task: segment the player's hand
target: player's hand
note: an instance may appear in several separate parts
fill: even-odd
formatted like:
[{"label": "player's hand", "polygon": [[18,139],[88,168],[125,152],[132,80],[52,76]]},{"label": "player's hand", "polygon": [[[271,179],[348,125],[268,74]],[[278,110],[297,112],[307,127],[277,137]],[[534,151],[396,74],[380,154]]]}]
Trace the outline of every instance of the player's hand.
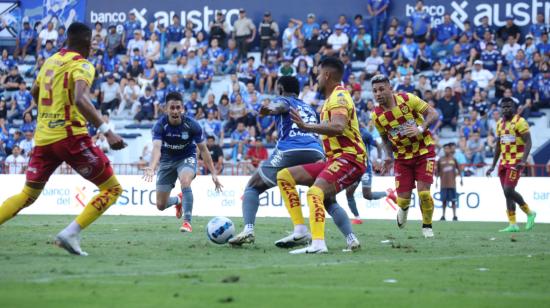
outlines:
[{"label": "player's hand", "polygon": [[495,168],[496,167],[491,166],[486,172],[486,176],[489,177],[490,177]]},{"label": "player's hand", "polygon": [[515,167],[516,170],[520,172],[525,168],[526,162],[522,161],[521,161],[517,163]]},{"label": "player's hand", "polygon": [[384,159],[384,160],[383,164],[381,168],[381,173],[382,175],[389,174],[390,171],[392,167],[393,163],[393,159],[389,158]]},{"label": "player's hand", "polygon": [[291,118],[294,123],[301,129],[302,129],[305,127],[306,123],[305,123],[297,110],[293,108],[291,108],[289,112]]},{"label": "player's hand", "polygon": [[267,109],[267,105],[262,105],[262,106],[259,111],[259,115],[263,117],[264,117],[270,114],[270,111],[268,107]]},{"label": "player's hand", "polygon": [[416,125],[408,124],[408,123],[404,125],[403,133],[409,138],[417,136],[421,134],[420,131]]},{"label": "player's hand", "polygon": [[212,175],[212,181],[214,182],[215,186],[215,188],[216,192],[221,193],[222,191],[223,186],[220,182],[217,176],[218,175]]},{"label": "player's hand", "polygon": [[117,134],[112,132],[113,131],[108,131],[105,135],[106,138],[109,145],[111,149],[116,150],[120,150],[126,147],[127,145],[121,137]]},{"label": "player's hand", "polygon": [[150,167],[147,167],[143,169],[144,171],[143,179],[148,182],[151,182],[153,180],[155,173],[154,169]]}]

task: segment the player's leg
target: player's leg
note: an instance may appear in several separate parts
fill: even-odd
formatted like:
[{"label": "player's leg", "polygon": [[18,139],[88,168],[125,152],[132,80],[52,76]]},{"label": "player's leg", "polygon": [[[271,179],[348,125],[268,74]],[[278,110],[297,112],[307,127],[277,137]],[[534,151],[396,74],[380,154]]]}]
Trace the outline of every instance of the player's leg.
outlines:
[{"label": "player's leg", "polygon": [[441,188],[440,193],[441,200],[442,204],[442,215],[440,219],[440,221],[444,221],[446,220],[445,215],[446,215],[447,201],[448,197],[447,196],[447,192],[448,192],[446,188]]},{"label": "player's leg", "polygon": [[38,198],[50,176],[56,169],[61,164],[61,160],[58,159],[54,152],[50,151],[51,146],[36,146],[33,151],[27,170],[26,177],[26,182],[21,192],[10,197],[4,201],[0,207],[0,225],[1,225],[13,217],[24,208],[30,206]]},{"label": "player's leg", "polygon": [[177,169],[177,165],[173,163],[166,161],[160,161],[158,169],[156,183],[156,205],[158,210],[163,211],[173,206],[176,206],[176,217],[181,219],[182,213],[182,202],[180,196],[170,196],[170,193],[174,187],[176,181],[178,177]]},{"label": "player's leg", "polygon": [[422,214],[422,232],[424,237],[429,238],[433,237],[432,223],[434,208],[434,201],[430,192],[430,188],[433,181],[433,175],[435,163],[435,159],[431,157],[429,158],[424,158],[418,161],[414,169],[414,178],[417,182],[417,189],[420,201],[420,205]]},{"label": "player's leg", "polygon": [[521,175],[522,170],[518,170],[514,168],[506,168],[507,172],[505,182],[503,186],[504,193],[507,200],[510,199],[517,203],[522,211],[527,215],[527,222],[525,228],[527,230],[531,230],[534,226],[536,212],[532,211],[529,207],[520,193],[515,189]]},{"label": "player's leg", "polygon": [[453,221],[458,221],[458,219],[456,213],[457,199],[457,195],[456,188],[452,188],[451,190],[450,188],[450,193],[451,197],[449,198],[451,204],[453,216]]},{"label": "player's leg", "polygon": [[352,221],[353,224],[362,224],[357,207],[356,202],[354,195],[356,189],[357,189],[359,182],[357,182],[346,188],[346,196],[348,204],[348,206],[354,216],[354,218]]},{"label": "player's leg", "polygon": [[331,216],[334,222],[346,239],[347,247],[344,251],[354,251],[359,250],[361,246],[359,241],[356,236],[353,232],[352,227],[350,221],[346,212],[343,208],[339,206],[334,197],[329,199],[325,199],[324,203],[326,208],[327,213]]},{"label": "player's leg", "polygon": [[393,194],[391,189],[388,189],[388,192],[380,191],[372,192],[372,184],[373,174],[372,165],[369,160],[366,171],[363,175],[361,179],[363,197],[368,200],[378,200],[383,198],[387,196],[391,199],[396,203],[395,193]]},{"label": "player's leg", "polygon": [[395,160],[394,165],[395,181],[397,196],[397,204],[399,208],[397,212],[396,219],[397,224],[400,229],[404,228],[407,222],[408,212],[411,200],[412,191],[415,187],[414,174],[414,165],[416,162],[412,162],[404,160]]},{"label": "player's leg", "polygon": [[191,221],[192,217],[193,201],[193,195],[191,187],[191,184],[196,175],[196,162],[193,158],[192,160],[186,159],[177,167],[178,175],[179,180],[181,185],[181,196],[183,211],[183,216],[184,220],[180,229],[181,232],[192,232]]}]

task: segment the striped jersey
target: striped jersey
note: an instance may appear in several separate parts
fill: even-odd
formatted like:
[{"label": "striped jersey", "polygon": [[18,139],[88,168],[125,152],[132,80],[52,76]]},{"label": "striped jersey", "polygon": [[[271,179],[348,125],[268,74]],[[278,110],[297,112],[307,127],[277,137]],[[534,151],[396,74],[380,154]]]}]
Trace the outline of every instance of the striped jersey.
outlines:
[{"label": "striped jersey", "polygon": [[518,115],[514,115],[512,119],[508,121],[504,119],[497,121],[496,134],[500,141],[501,159],[500,164],[506,166],[512,166],[518,163],[523,157],[525,149],[525,142],[522,135],[529,132],[529,125],[525,119]]},{"label": "striped jersey", "polygon": [[424,155],[435,156],[434,143],[430,131],[426,130],[421,134],[414,137],[408,137],[402,132],[407,125],[412,125],[416,126],[420,125],[424,122],[423,113],[428,109],[429,105],[418,97],[410,93],[404,93],[394,94],[396,105],[390,110],[386,111],[380,106],[375,107],[371,116],[375,126],[381,135],[386,135],[392,144],[394,157],[396,159],[410,159]]},{"label": "striped jersey", "polygon": [[325,135],[321,135],[322,144],[327,158],[336,158],[346,154],[353,155],[359,163],[364,164],[366,159],[366,149],[361,137],[359,126],[354,103],[349,93],[345,88],[338,86],[333,91],[326,101],[322,108],[320,116],[321,122],[328,122],[331,117],[331,112],[337,110],[341,110],[346,113],[348,120],[346,127],[341,135],[329,137]]},{"label": "striped jersey", "polygon": [[35,141],[36,145],[41,146],[47,145],[64,139],[70,136],[88,134],[86,126],[86,120],[74,103],[74,89],[76,80],[83,80],[91,87],[95,73],[95,67],[79,54],[62,48],[61,50],[46,60],[41,69],[37,77],[36,82],[39,88],[37,127],[35,137]]}]

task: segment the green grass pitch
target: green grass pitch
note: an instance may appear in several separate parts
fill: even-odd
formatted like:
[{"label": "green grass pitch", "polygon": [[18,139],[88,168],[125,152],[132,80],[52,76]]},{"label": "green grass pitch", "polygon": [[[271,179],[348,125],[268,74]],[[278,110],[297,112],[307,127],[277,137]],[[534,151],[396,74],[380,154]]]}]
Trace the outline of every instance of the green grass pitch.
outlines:
[{"label": "green grass pitch", "polygon": [[[435,239],[427,240],[421,237],[419,222],[410,220],[406,230],[398,230],[393,221],[368,221],[354,228],[364,248],[358,253],[343,253],[344,241],[331,220],[327,222],[328,254],[292,256],[272,244],[291,229],[289,219],[258,218],[255,245],[238,249],[213,244],[207,241],[204,228],[208,218],[195,218],[193,234],[178,233],[179,223],[174,217],[103,217],[83,233],[83,249],[89,253],[90,257],[74,257],[51,245],[52,239],[72,218],[67,216],[20,216],[0,227],[0,307],[286,307],[485,307],[545,307],[550,301],[550,224],[538,224],[533,231],[511,235],[496,232],[504,223],[434,222]],[[234,219],[238,231],[242,228],[242,219]]]}]

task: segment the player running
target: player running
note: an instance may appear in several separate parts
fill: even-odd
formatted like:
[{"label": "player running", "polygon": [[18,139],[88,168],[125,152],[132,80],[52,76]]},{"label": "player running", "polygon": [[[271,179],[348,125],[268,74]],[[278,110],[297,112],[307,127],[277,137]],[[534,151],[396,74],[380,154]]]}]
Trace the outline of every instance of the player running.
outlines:
[{"label": "player running", "polygon": [[382,138],[386,155],[382,169],[382,174],[389,170],[393,164],[392,153],[395,160],[394,167],[398,209],[397,218],[397,224],[400,229],[405,228],[412,192],[416,182],[422,215],[422,232],[425,238],[433,238],[432,221],[434,203],[430,193],[430,187],[433,182],[433,178],[435,159],[434,143],[429,128],[437,119],[438,115],[436,111],[425,102],[413,94],[407,93],[394,94],[388,78],[383,75],[376,75],[371,80],[373,94],[378,104],[371,116],[374,123]]},{"label": "player running", "polygon": [[438,160],[436,170],[436,187],[437,189],[439,176],[441,179],[440,197],[442,202],[442,215],[440,219],[442,221],[446,221],[445,214],[448,202],[451,203],[453,215],[453,221],[457,221],[456,208],[457,203],[456,180],[456,176],[460,174],[460,185],[463,186],[463,179],[460,166],[454,157],[455,151],[455,143],[446,143],[443,147],[445,155]]},{"label": "player running", "polygon": [[[217,177],[216,170],[203,136],[203,131],[198,122],[191,118],[182,114],[183,108],[183,98],[179,92],[172,92],[166,95],[166,114],[160,117],[153,128],[153,150],[150,164],[144,171],[144,179],[150,182],[155,175],[155,171],[158,167],[156,186],[156,207],[161,211],[175,205],[177,219],[181,218],[183,213],[184,220],[180,228],[180,232],[192,232],[191,220],[192,216],[193,198],[191,184],[196,175],[197,168],[196,149],[198,148],[206,166],[209,170],[217,192],[221,192],[222,186]],[[181,185],[181,193],[176,197],[170,197],[170,193],[174,186],[178,178]]]},{"label": "player running", "polygon": [[[389,198],[395,203],[397,203],[397,198],[393,189],[389,188],[386,192],[382,191],[372,192],[372,186],[373,170],[372,163],[368,155],[367,156],[366,170],[361,179],[361,180],[354,183],[346,189],[346,196],[349,208],[354,216],[352,220],[352,224],[362,224],[362,221],[359,215],[354,195],[355,192],[360,182],[362,186],[362,196],[367,200],[378,200],[385,197]],[[378,145],[369,132],[365,131],[362,135],[362,140],[366,147],[368,153],[370,154],[373,147],[377,147]],[[381,159],[381,152],[377,150],[378,159]]]},{"label": "player running", "polygon": [[510,98],[502,98],[501,105],[503,117],[498,121],[496,131],[497,138],[496,143],[501,145],[496,150],[492,165],[485,174],[489,177],[494,170],[499,158],[501,158],[498,171],[502,188],[506,199],[509,226],[499,231],[502,232],[519,232],[519,228],[516,222],[516,203],[520,205],[520,209],[527,215],[527,222],[525,226],[525,230],[531,230],[534,226],[535,222],[536,212],[531,210],[521,195],[515,189],[525,165],[532,145],[528,122],[515,112],[515,102]]},{"label": "player running", "polygon": [[[315,110],[297,98],[299,91],[299,82],[295,77],[283,76],[278,80],[277,89],[280,96],[275,99],[268,105],[262,106],[260,111],[261,115],[273,115],[277,116],[278,141],[274,151],[268,160],[264,161],[250,179],[245,190],[243,198],[243,214],[245,227],[243,231],[235,237],[229,240],[229,244],[236,246],[255,242],[254,227],[256,215],[259,205],[259,195],[265,191],[277,185],[277,173],[284,168],[292,166],[310,163],[324,160],[325,156],[317,136],[313,133],[304,132],[291,120],[289,112],[291,108],[297,110],[305,123],[317,123]],[[348,238],[355,238],[346,212],[334,200],[328,203],[327,210],[342,233]],[[295,237],[291,236],[275,243],[278,247],[287,248],[307,244],[311,239],[310,234],[305,232]],[[353,245],[359,245],[357,241]]]},{"label": "player running", "polygon": [[73,254],[83,256],[88,255],[80,248],[80,232],[91,224],[113,204],[122,193],[122,189],[105,154],[95,146],[88,134],[86,123],[88,121],[104,134],[112,149],[119,150],[126,146],[122,139],[109,128],[91,102],[89,95],[95,72],[94,66],[87,59],[91,45],[91,29],[83,23],[72,23],[67,31],[67,47],[47,59],[43,65],[31,90],[33,96],[38,105],[37,126],[35,136],[35,145],[26,174],[26,182],[21,192],[5,200],[0,209],[0,225],[16,215],[19,211],[35,202],[52,174],[64,161],[82,176],[99,187],[99,193],[95,195],[85,207],[81,214],[56,236],[55,244]]},{"label": "player running", "polygon": [[[277,173],[277,183],[295,228],[292,237],[299,237],[308,234],[302,214],[300,200],[295,184],[310,186],[307,193],[307,200],[310,212],[309,218],[312,237],[312,244],[304,248],[291,251],[290,254],[315,253],[324,253],[328,251],[325,241],[325,210],[324,201],[333,199],[338,192],[349,186],[359,179],[365,171],[366,150],[360,135],[357,117],[353,100],[345,88],[341,86],[344,67],[343,62],[332,56],[321,61],[318,78],[319,90],[327,99],[322,108],[320,117],[321,123],[307,123],[301,118],[299,110],[291,109],[291,118],[302,131],[320,134],[322,142],[327,158],[327,162],[319,162],[286,168]],[[358,242],[356,238],[348,238],[348,248],[353,250],[360,247],[349,245]]]}]

